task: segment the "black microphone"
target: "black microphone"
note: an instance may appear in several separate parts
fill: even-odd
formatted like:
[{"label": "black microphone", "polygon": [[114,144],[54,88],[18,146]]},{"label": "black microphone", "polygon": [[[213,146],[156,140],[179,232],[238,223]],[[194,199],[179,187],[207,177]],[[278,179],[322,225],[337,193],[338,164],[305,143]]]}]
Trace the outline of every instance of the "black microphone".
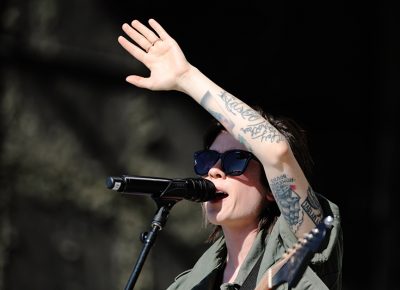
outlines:
[{"label": "black microphone", "polygon": [[130,195],[149,195],[153,198],[165,199],[178,201],[184,199],[197,202],[204,202],[225,196],[225,193],[217,193],[214,184],[209,180],[201,178],[192,178],[174,179],[154,177],[136,176],[131,176],[123,175],[120,177],[115,177],[111,176],[107,178],[106,185],[109,189]]}]

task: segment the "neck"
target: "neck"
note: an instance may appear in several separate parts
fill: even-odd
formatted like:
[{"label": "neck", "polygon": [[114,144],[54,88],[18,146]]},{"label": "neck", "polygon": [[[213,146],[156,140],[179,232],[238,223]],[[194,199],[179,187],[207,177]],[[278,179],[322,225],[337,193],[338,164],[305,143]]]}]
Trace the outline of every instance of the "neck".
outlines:
[{"label": "neck", "polygon": [[227,255],[226,264],[224,272],[223,282],[233,282],[238,274],[240,267],[245,259],[255,240],[258,232],[257,227],[251,226],[252,227],[237,229],[223,228],[224,235],[227,249]]}]

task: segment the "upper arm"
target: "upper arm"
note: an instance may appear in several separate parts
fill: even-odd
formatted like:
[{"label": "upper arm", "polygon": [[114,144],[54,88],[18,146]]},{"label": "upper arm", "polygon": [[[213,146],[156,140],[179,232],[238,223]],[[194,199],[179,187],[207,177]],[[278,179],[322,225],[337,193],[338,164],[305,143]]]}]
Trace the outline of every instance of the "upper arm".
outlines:
[{"label": "upper arm", "polygon": [[291,229],[297,237],[301,237],[312,229],[322,220],[323,216],[322,208],[314,191],[306,178],[304,173],[294,156],[292,151],[288,148],[287,152],[276,158],[275,163],[263,162],[264,168],[269,182],[272,193],[274,196],[282,215]]}]

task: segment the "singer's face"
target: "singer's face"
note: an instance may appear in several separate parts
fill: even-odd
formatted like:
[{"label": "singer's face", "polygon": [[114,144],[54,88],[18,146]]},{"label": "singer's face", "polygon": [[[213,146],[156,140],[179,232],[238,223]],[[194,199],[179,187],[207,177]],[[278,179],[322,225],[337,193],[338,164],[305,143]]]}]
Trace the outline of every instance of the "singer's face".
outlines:
[{"label": "singer's face", "polygon": [[[215,184],[217,191],[221,191],[229,195],[222,199],[205,202],[204,206],[207,218],[211,223],[225,227],[237,228],[244,227],[258,227],[259,214],[267,201],[267,190],[262,186],[260,176],[263,169],[260,163],[254,160],[251,160],[246,170],[242,175],[236,176],[229,176],[224,173],[221,168],[221,159],[209,171],[205,178],[211,181]],[[237,149],[246,150],[245,146],[236,140],[227,131],[222,131],[217,137],[209,149],[215,150],[222,153],[228,150]]]}]

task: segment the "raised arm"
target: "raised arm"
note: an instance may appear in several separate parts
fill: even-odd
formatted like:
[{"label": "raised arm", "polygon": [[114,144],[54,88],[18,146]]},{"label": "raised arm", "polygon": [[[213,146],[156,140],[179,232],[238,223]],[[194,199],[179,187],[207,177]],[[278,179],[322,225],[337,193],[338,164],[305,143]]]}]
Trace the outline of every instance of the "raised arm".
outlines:
[{"label": "raised arm", "polygon": [[177,90],[190,96],[218,120],[222,123],[231,134],[257,156],[262,163],[272,191],[283,216],[294,233],[299,237],[308,232],[322,219],[322,209],[316,197],[284,136],[256,111],[236,97],[230,94],[209,79],[187,61],[179,46],[155,20],[151,19],[149,24],[153,31],[135,19],[131,25],[124,24],[122,28],[127,35],[132,39],[133,43],[121,36],[118,39],[119,43],[133,56],[150,70],[150,77],[143,77],[135,75],[127,77],[127,81],[136,86],[153,90]]}]

